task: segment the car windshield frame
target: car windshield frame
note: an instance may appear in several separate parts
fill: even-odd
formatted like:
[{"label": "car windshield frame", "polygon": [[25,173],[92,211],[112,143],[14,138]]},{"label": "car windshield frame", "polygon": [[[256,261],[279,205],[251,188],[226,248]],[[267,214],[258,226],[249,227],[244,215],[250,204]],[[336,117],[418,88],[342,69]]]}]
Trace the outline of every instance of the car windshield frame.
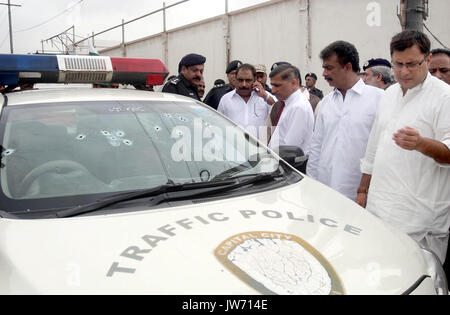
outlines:
[{"label": "car windshield frame", "polygon": [[[117,153],[116,149],[121,147],[124,151],[128,143],[129,148],[136,144],[135,148],[146,148],[142,152],[138,150],[127,156],[121,156],[120,161],[133,160],[135,164],[144,163],[139,159],[141,155],[153,160],[151,164],[145,164],[143,169],[147,170],[150,165],[154,165],[158,159],[164,173],[158,174],[157,182],[154,187],[173,181],[177,184],[186,184],[214,180],[227,180],[233,177],[248,176],[271,172],[281,169],[285,177],[291,179],[285,183],[300,181],[303,177],[275,156],[264,146],[242,129],[226,118],[199,102],[149,100],[134,101],[86,101],[4,106],[0,122],[1,160],[0,176],[2,180],[0,192],[0,208],[2,212],[10,215],[31,213],[35,215],[39,213],[51,213],[88,204],[100,199],[104,199],[117,194],[149,189],[154,186],[143,187],[139,186],[117,186],[123,188],[109,188],[116,179],[109,182],[101,178],[99,182],[105,183],[107,191],[95,190],[101,186],[95,180],[87,181],[91,186],[87,192],[79,193],[66,190],[71,194],[53,195],[34,195],[35,187],[54,187],[58,186],[54,179],[59,177],[54,174],[56,169],[61,171],[61,178],[65,177],[64,170],[73,177],[76,172],[83,173],[84,168],[80,168],[75,164],[82,164],[77,162],[75,156],[73,162],[59,158],[45,163],[33,161],[37,166],[31,168],[19,182],[26,187],[20,192],[25,195],[12,194],[5,186],[13,169],[21,169],[26,162],[13,167],[13,161],[27,158],[35,155],[56,154],[50,152],[60,152],[59,147],[51,148],[51,140],[45,140],[48,135],[40,134],[38,129],[29,130],[29,139],[21,142],[39,148],[29,151],[23,150],[23,157],[19,153],[22,146],[15,147],[10,143],[15,143],[12,139],[18,138],[20,131],[25,130],[14,126],[24,122],[35,122],[43,117],[44,123],[55,124],[47,118],[52,116],[51,109],[58,113],[66,114],[70,117],[76,116],[78,123],[87,117],[92,120],[91,111],[106,121],[128,119],[124,125],[117,123],[118,131],[123,126],[121,145],[117,147],[111,140],[111,135],[101,134],[103,127],[91,121],[89,128],[95,128],[94,132],[90,130],[84,134],[77,131],[71,133],[79,143],[93,135],[98,138],[104,137],[108,139],[108,154]],[[234,135],[245,139],[246,148],[242,152],[237,150],[239,143],[235,144],[233,156],[238,160],[205,161],[205,155],[201,161],[194,160],[196,152],[192,153],[193,161],[179,161],[174,163],[186,164],[187,173],[196,173],[195,176],[177,178],[168,172],[175,167],[171,163],[175,160],[173,154],[173,147],[183,139],[183,132],[194,132],[193,136],[189,138],[193,144],[194,152],[196,147],[195,130],[196,123],[200,123],[205,130],[214,130],[208,139],[216,144],[215,131],[224,128],[222,136],[225,140],[227,128],[232,128]],[[158,127],[160,132],[165,131],[166,138],[158,139],[158,144],[153,143],[154,150],[150,153],[151,141],[145,146],[138,147],[140,137],[145,140],[146,135],[152,142],[154,136],[151,132],[158,133]],[[72,155],[77,154],[82,156],[84,151],[95,151],[106,141],[94,142],[92,146],[72,151]],[[153,115],[158,119],[169,119],[177,122],[168,126],[164,125],[158,126],[152,124]],[[131,166],[125,163],[120,167],[136,172],[133,163],[129,162]],[[228,176],[216,177],[237,167],[238,171]],[[54,176],[46,180],[52,184],[46,186],[40,183],[46,181],[41,179],[50,174]],[[109,165],[107,160],[101,161],[96,158],[92,158],[93,163]],[[171,147],[172,161],[168,158],[168,150],[170,139],[172,139]],[[91,175],[96,167],[89,164],[86,168]],[[67,117],[58,117],[58,122],[67,120]],[[168,143],[166,148],[159,147],[164,141]],[[128,132],[136,138],[126,139]],[[189,168],[197,162],[195,172]],[[114,138],[120,138],[120,133],[115,131]],[[135,116],[139,124],[130,119]],[[149,170],[146,176],[154,176]],[[247,193],[253,193],[255,189],[249,189]],[[67,134],[71,129],[66,126]],[[27,182],[28,177],[32,178],[31,182]],[[205,147],[198,146],[205,152]],[[135,178],[145,176],[140,174]],[[257,160],[248,161],[249,158]],[[215,148],[209,152],[215,152]],[[161,154],[160,149],[165,151]],[[83,114],[78,115],[78,111]],[[152,126],[153,131],[149,131]],[[133,129],[134,133],[128,129]],[[43,141],[41,146],[39,141]]]}]

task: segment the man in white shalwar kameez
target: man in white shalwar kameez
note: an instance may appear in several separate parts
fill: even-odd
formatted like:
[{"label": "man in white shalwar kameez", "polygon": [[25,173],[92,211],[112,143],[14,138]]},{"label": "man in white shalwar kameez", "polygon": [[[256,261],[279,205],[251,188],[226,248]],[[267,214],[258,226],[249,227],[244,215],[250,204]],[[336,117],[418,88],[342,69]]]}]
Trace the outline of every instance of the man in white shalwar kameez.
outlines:
[{"label": "man in white shalwar kameez", "polygon": [[378,103],[384,91],[375,87],[367,85],[356,75],[360,72],[358,51],[351,43],[339,41],[331,44],[322,51],[321,56],[323,61],[324,77],[335,90],[324,98],[321,103],[321,109],[316,120],[307,169],[308,175],[348,197],[352,200],[356,200],[356,192],[362,177],[360,169],[360,160],[364,155],[370,133],[375,117]]},{"label": "man in white shalwar kameez", "polygon": [[265,129],[267,117],[272,105],[276,102],[276,98],[264,89],[261,83],[256,80],[256,69],[251,64],[243,64],[237,69],[236,76],[236,89],[224,95],[220,100],[217,111],[221,113],[243,128],[249,133],[263,141],[266,139]]},{"label": "man in white shalwar kameez", "polygon": [[430,42],[426,35],[417,31],[405,31],[393,37],[391,44],[391,53],[395,76],[398,83],[387,90],[379,105],[379,109],[370,138],[365,157],[361,162],[361,170],[364,174],[358,192],[357,202],[373,214],[394,227],[408,234],[420,244],[434,251],[443,263],[445,260],[450,219],[450,87],[446,84],[428,73],[428,65],[430,61]]}]

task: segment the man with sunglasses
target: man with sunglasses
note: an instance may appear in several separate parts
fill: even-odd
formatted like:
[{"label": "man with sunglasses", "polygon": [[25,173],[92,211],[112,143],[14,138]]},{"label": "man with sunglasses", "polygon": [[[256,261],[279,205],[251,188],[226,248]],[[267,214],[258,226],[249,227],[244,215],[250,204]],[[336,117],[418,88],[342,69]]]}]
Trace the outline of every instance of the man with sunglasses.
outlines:
[{"label": "man with sunglasses", "polygon": [[394,36],[391,42],[391,54],[395,77],[398,83],[387,90],[380,102],[377,115],[368,144],[366,154],[361,163],[362,178],[356,201],[376,216],[409,235],[423,246],[433,250],[443,263],[445,260],[450,220],[450,87],[444,82],[432,76],[427,70],[431,59],[430,50],[430,41],[426,35],[417,31],[405,31]]}]

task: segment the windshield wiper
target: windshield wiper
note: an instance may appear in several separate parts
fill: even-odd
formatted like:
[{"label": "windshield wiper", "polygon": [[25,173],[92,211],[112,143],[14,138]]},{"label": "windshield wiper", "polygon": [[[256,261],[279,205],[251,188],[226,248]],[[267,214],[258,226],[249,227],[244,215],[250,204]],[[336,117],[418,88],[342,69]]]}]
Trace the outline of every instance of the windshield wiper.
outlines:
[{"label": "windshield wiper", "polygon": [[57,212],[56,216],[60,218],[75,216],[105,208],[112,205],[123,202],[141,198],[150,197],[161,194],[182,189],[187,190],[212,187],[217,187],[234,183],[234,181],[225,181],[213,183],[207,182],[197,183],[175,184],[170,179],[168,183],[153,188],[117,194],[101,199],[89,204],[75,207]]},{"label": "windshield wiper", "polygon": [[146,190],[142,190],[130,193],[124,193],[105,198],[89,204],[72,208],[57,212],[56,215],[59,218],[64,218],[76,216],[100,210],[119,203],[148,197],[152,197],[149,201],[149,207],[155,206],[163,202],[191,199],[201,197],[205,197],[225,192],[245,186],[274,180],[283,175],[277,171],[272,173],[267,173],[252,175],[246,175],[251,177],[244,180],[237,178],[231,180],[221,181],[214,181],[198,183],[176,184],[167,184]]},{"label": "windshield wiper", "polygon": [[212,181],[225,179],[229,179],[230,178],[234,175],[245,171],[251,169],[255,167],[260,163],[262,159],[260,158],[267,156],[273,156],[268,153],[268,152],[261,153],[263,154],[258,153],[250,156],[248,160],[244,162],[217,175],[212,179]]},{"label": "windshield wiper", "polygon": [[196,191],[196,192],[182,191],[164,194],[160,194],[151,199],[149,205],[150,207],[155,206],[164,202],[177,201],[189,199],[195,199],[209,197],[228,192],[245,186],[265,183],[273,181],[280,177],[285,177],[278,171],[270,173],[264,173],[258,174],[244,175],[241,177],[235,177],[231,180],[227,180],[233,182],[233,184],[225,185],[221,187],[212,188],[200,190]]}]

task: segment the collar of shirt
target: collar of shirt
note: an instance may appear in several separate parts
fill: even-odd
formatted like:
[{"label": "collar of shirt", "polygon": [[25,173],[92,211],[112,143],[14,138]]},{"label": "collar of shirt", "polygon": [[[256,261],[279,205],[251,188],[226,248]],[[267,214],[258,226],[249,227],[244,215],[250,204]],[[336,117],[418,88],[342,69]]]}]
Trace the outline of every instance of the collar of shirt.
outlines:
[{"label": "collar of shirt", "polygon": [[[363,94],[363,92],[365,85],[364,81],[361,79],[359,79],[355,85],[350,89],[346,92],[348,93],[348,91],[353,91],[358,94],[361,95]],[[342,95],[342,94],[336,87],[334,90],[334,96]]]},{"label": "collar of shirt", "polygon": [[233,93],[231,97],[231,98],[235,98],[236,97],[242,100],[242,101],[248,104],[249,104],[252,99],[256,97],[259,97],[256,93],[255,91],[252,91],[251,95],[248,101],[246,102],[245,101],[242,97],[238,94],[236,89],[235,89],[231,92]]},{"label": "collar of shirt", "polygon": [[[407,90],[407,92],[404,97],[405,99],[405,100],[410,98],[418,93],[423,89],[428,87],[431,83],[431,76],[433,76],[429,73],[428,72],[427,76],[423,82],[416,86],[412,88]],[[401,91],[401,86],[400,89]]]},{"label": "collar of shirt", "polygon": [[304,96],[303,92],[299,89],[298,89],[288,97],[285,101],[285,107],[288,107],[290,104],[295,103],[298,98]]},{"label": "collar of shirt", "polygon": [[309,101],[310,98],[310,91],[309,93],[308,89],[305,88],[303,92],[302,92]]}]

